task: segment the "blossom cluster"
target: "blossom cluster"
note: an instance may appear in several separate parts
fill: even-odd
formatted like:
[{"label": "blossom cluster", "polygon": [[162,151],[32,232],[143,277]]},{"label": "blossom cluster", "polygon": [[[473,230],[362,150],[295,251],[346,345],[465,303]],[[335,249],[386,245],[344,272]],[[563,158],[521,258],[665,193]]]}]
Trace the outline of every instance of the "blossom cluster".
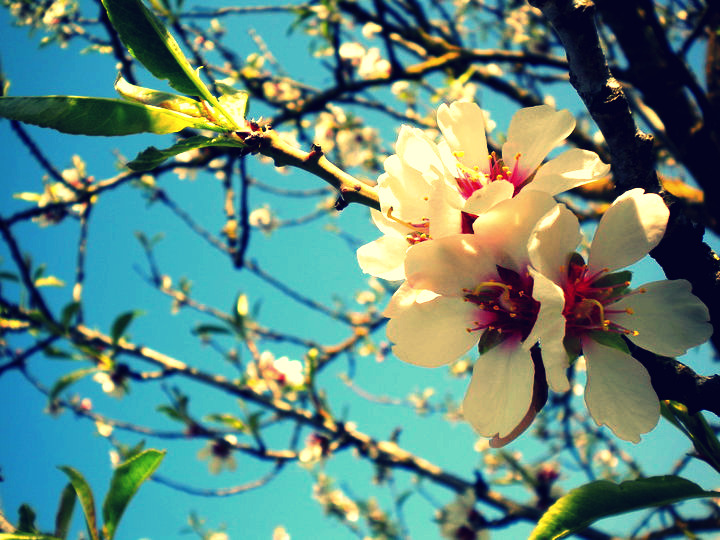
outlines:
[{"label": "blossom cluster", "polygon": [[627,341],[660,355],[677,356],[707,340],[712,333],[707,307],[692,293],[686,280],[665,280],[630,288],[631,273],[622,269],[640,260],[662,240],[670,214],[661,197],[636,188],[619,196],[601,218],[587,254],[580,248],[583,236],[577,216],[554,196],[608,176],[610,168],[594,152],[573,148],[546,161],[548,154],[568,137],[576,125],[571,114],[545,105],[521,109],[513,116],[501,152],[488,152],[484,112],[472,101],[440,105],[436,118],[442,137],[436,142],[419,129],[403,126],[399,133],[395,154],[386,159],[377,187],[382,211],[372,211],[373,222],[384,235],[358,249],[359,264],[365,272],[384,279],[402,281],[386,309],[388,338],[393,342],[393,353],[402,360],[425,368],[450,364],[475,347],[479,354],[463,404],[463,417],[495,447],[506,445],[526,429],[547,400],[548,387],[557,393],[569,391],[568,369],[582,354],[587,364],[586,404],[597,425],[606,425],[620,438],[637,443],[659,420],[659,402],[646,369],[630,355]]}]

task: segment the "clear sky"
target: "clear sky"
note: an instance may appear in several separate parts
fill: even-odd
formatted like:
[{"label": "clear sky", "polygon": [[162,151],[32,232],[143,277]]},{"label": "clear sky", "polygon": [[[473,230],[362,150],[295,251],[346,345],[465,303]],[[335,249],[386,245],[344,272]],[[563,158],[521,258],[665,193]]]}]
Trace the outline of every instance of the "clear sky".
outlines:
[{"label": "clear sky", "polygon": [[[188,330],[206,319],[195,313],[170,314],[170,302],[143,280],[148,268],[134,232],[166,233],[157,250],[159,264],[176,280],[185,275],[195,282],[195,295],[204,302],[228,309],[239,292],[247,293],[251,302],[261,301],[261,324],[328,342],[343,339],[345,327],[319,314],[309,312],[245,272],[235,273],[226,259],[193,235],[161,205],[148,206],[137,191],[126,187],[102,196],[93,214],[88,259],[86,320],[106,333],[118,313],[136,308],[146,312],[131,326],[132,339],[209,371],[229,372],[208,347],[201,346]],[[96,435],[93,423],[67,413],[56,419],[42,413],[47,401],[16,371],[0,376],[0,505],[13,522],[19,505],[25,501],[35,507],[41,529],[51,530],[59,493],[67,480],[55,466],[69,465],[81,470],[101,501],[111,474],[108,441]],[[356,538],[349,530],[322,515],[321,507],[311,499],[312,474],[293,463],[267,486],[243,495],[221,498],[190,496],[151,481],[142,487],[123,519],[117,538],[187,539],[181,531],[190,511],[207,518],[210,528],[225,523],[232,539],[269,539],[276,525],[284,525],[294,540],[318,538]],[[363,243],[377,237],[366,208],[352,206],[335,218],[277,232],[270,237],[254,232],[250,253],[264,268],[304,294],[331,305],[337,295],[350,304],[356,292],[369,288],[353,254],[357,245],[325,229],[328,221]],[[369,404],[342,384],[338,376],[353,369],[345,359],[322,375],[335,413],[357,422],[360,429],[382,440],[400,425],[402,446],[457,474],[470,478],[481,457],[473,449],[476,438],[465,423],[447,424],[438,416],[418,417],[410,408]],[[38,48],[25,29],[12,28],[6,9],[0,10],[0,58],[13,95],[67,94],[113,97],[112,84],[116,74],[112,60],[93,54],[78,55],[79,46]],[[79,154],[88,164],[88,172],[100,180],[116,174],[116,151],[129,158],[149,144],[170,145],[171,137],[136,136],[108,139],[71,136],[29,126],[28,131],[60,169],[70,166],[70,155]],[[357,357],[357,384],[375,395],[391,394],[401,397],[428,386],[461,400],[466,382],[453,380],[445,373],[406,365],[391,357],[381,364],[368,357]],[[237,472],[210,476],[195,455],[205,444],[201,441],[148,440],[146,446],[170,450],[157,473],[200,489],[228,487],[256,479],[272,466],[239,455]],[[48,273],[72,283],[77,232],[76,222],[41,229],[35,224],[21,224],[14,232],[36,263],[48,262]],[[11,198],[14,192],[42,190],[42,171],[4,121],[0,121],[2,188],[0,211],[5,216],[29,205]],[[166,400],[159,386],[148,390],[137,384],[122,402],[103,395],[97,384],[87,379],[72,388],[78,395],[91,398],[96,408],[107,414],[160,429],[180,429],[152,411]],[[215,234],[222,228],[222,193],[217,180],[207,175],[181,182],[170,175],[163,178],[163,185],[183,207],[204,218],[205,226]],[[664,474],[686,444],[663,421],[638,447],[620,442],[619,447],[636,451],[649,474]],[[329,461],[327,471],[349,492],[364,498],[375,493],[386,508],[390,499],[389,491],[372,486],[370,466],[347,451]],[[431,520],[435,506],[446,504],[453,498],[448,491],[429,487],[427,499],[415,494],[406,502],[405,517],[413,539],[437,539],[439,530]],[[317,64],[307,58],[302,37],[271,31],[272,18],[250,21],[289,66],[306,66],[309,80]],[[201,393],[196,385],[170,378],[166,385],[178,385],[191,394],[198,414],[238,410],[234,399]],[[307,189],[322,186],[321,181],[304,174],[279,175],[268,164],[257,164],[252,170],[263,182],[284,188]],[[283,219],[310,213],[315,202],[291,201],[255,191],[251,199],[252,209],[269,203]],[[64,362],[35,358],[30,363],[30,371],[46,385],[71,368]],[[701,373],[710,374],[715,367],[706,346],[690,352],[684,360]],[[504,128],[515,109],[498,100],[485,100],[500,128]],[[634,284],[662,277],[652,260],[638,266]],[[526,436],[508,448],[531,457],[542,450]],[[276,356],[301,357],[305,350],[299,346],[267,344]],[[51,292],[52,307],[58,309],[69,301],[71,292],[67,287]],[[575,472],[563,469],[560,484],[566,490],[579,484]],[[496,532],[492,538],[521,538],[530,527]],[[412,486],[411,476],[397,472],[398,492]],[[703,467],[693,466],[694,479],[710,490]],[[252,42],[244,32],[238,32],[237,45],[249,53]],[[2,270],[12,270],[5,244],[1,245]],[[397,126],[387,123],[379,126],[391,141]],[[274,433],[269,440],[286,445],[287,433]],[[71,539],[84,527],[78,510]],[[141,438],[131,434],[117,435],[125,443],[135,443]],[[638,518],[621,518],[617,527],[632,526]],[[142,72],[141,85],[153,86],[152,76]]]}]

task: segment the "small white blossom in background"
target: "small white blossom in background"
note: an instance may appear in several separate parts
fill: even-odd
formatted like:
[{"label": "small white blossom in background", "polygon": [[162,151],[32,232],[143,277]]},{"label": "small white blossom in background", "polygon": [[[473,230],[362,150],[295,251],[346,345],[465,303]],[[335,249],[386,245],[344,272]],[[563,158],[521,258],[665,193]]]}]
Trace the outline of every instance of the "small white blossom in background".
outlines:
[{"label": "small white blossom in background", "polygon": [[[51,182],[44,178],[44,193],[25,192],[14,194],[14,198],[36,203],[38,207],[42,208],[55,203],[68,203],[78,200],[78,195],[68,185],[79,190],[85,189],[86,183],[93,181],[92,177],[86,177],[86,170],[84,161],[78,155],[74,155],[72,159],[74,167],[62,170],[61,175],[66,184],[59,182]],[[79,203],[49,210],[39,217],[32,219],[42,226],[46,226],[56,224],[63,220],[67,215],[80,216],[85,210],[88,203]],[[95,202],[96,196],[90,201]]]},{"label": "small white blossom in background", "polygon": [[471,489],[460,495],[451,503],[439,510],[435,518],[440,526],[441,537],[456,540],[485,540],[489,539],[489,534],[487,530],[483,528],[485,520],[475,509],[476,498]]},{"label": "small white blossom in background", "polygon": [[287,357],[281,357],[274,361],[273,367],[278,372],[280,383],[286,386],[293,387],[302,387],[305,382],[304,368],[303,363],[298,360],[291,360]]},{"label": "small white blossom in background", "polygon": [[249,214],[248,221],[251,226],[260,229],[264,234],[269,235],[278,228],[280,221],[272,210],[267,204],[262,207],[255,209]]},{"label": "small white blossom in background", "polygon": [[360,516],[360,510],[357,504],[345,494],[342,490],[332,487],[332,482],[324,473],[320,473],[317,478],[317,482],[313,485],[313,496],[323,508],[326,514],[333,515],[344,521],[357,522]]},{"label": "small white blossom in background", "polygon": [[337,158],[345,167],[366,166],[372,166],[382,158],[380,151],[380,139],[377,129],[363,124],[362,119],[346,115],[343,109],[329,103],[328,111],[324,111],[319,114],[314,129],[314,143],[320,146],[323,152],[327,154],[335,150],[338,154]]},{"label": "small white blossom in background", "polygon": [[272,540],[291,540],[291,537],[286,530],[284,526],[278,526],[274,529],[273,533]]},{"label": "small white blossom in background", "polygon": [[317,433],[312,433],[306,438],[305,446],[299,453],[298,457],[300,465],[307,465],[312,466],[323,458],[326,454],[328,449],[329,441],[325,436]]},{"label": "small white blossom in background", "polygon": [[382,32],[382,27],[374,22],[369,22],[362,26],[361,34],[367,39],[372,39],[377,34]]},{"label": "small white blossom in background", "polygon": [[214,532],[209,535],[203,540],[230,540],[230,536],[227,533],[223,532]]},{"label": "small white blossom in background", "polygon": [[77,10],[77,6],[74,1],[64,0],[55,0],[46,11],[43,16],[42,22],[47,26],[54,26],[59,24],[62,20],[64,18],[70,15]]},{"label": "small white blossom in background", "polygon": [[208,466],[210,474],[217,474],[225,468],[229,471],[235,471],[237,464],[233,454],[233,446],[237,443],[237,439],[234,435],[230,434],[218,439],[209,440],[206,445],[197,454],[198,459],[203,460],[209,460]]},{"label": "small white blossom in background", "polygon": [[109,453],[109,457],[112,468],[116,468],[121,462],[121,458],[119,452],[116,450],[110,450]]},{"label": "small white blossom in background", "polygon": [[619,463],[618,457],[613,454],[610,450],[606,449],[602,449],[596,453],[593,457],[593,461],[594,461],[603,466],[613,469],[617,467]]},{"label": "small white blossom in background", "polygon": [[125,381],[114,374],[105,371],[101,371],[93,375],[93,380],[101,385],[103,392],[118,399],[124,397],[126,390]]},{"label": "small white blossom in background", "polygon": [[365,290],[360,292],[356,294],[355,299],[357,303],[362,305],[374,303],[377,299],[376,295],[373,291]]},{"label": "small white blossom in background", "polygon": [[[201,158],[201,149],[193,148],[193,149],[177,154],[174,159],[177,163],[189,163]],[[173,168],[173,172],[177,175],[180,180],[196,180],[198,169],[196,168],[180,166]]]},{"label": "small white blossom in background", "polygon": [[381,56],[380,49],[376,47],[372,47],[367,49],[361,44],[354,42],[346,42],[341,45],[338,51],[339,56],[355,68],[359,77],[365,79],[383,78],[389,76],[391,70],[391,66],[389,62]]},{"label": "small white blossom in background", "polygon": [[274,102],[293,102],[301,97],[301,92],[291,81],[282,79],[283,80],[271,80],[263,82],[263,91],[267,99]]},{"label": "small white blossom in background", "polygon": [[246,384],[256,392],[261,393],[268,391],[278,398],[284,394],[287,399],[294,399],[294,391],[302,389],[305,385],[305,371],[303,362],[296,360],[292,360],[284,356],[276,359],[270,351],[263,351],[257,360],[249,363],[246,369]]},{"label": "small white blossom in background", "polygon": [[113,431],[113,426],[109,424],[99,420],[95,421],[96,429],[99,435],[103,437],[110,437]]}]

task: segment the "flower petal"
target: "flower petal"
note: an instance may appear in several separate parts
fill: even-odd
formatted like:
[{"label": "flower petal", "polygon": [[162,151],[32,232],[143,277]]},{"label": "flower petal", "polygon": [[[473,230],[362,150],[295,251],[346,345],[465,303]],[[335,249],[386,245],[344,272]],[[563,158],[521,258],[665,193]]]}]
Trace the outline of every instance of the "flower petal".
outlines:
[{"label": "flower petal", "polygon": [[530,239],[528,249],[530,261],[534,268],[554,282],[560,285],[564,284],[567,278],[567,266],[570,256],[575,250],[582,238],[579,223],[573,212],[563,205],[557,205],[541,219],[535,228]]},{"label": "flower petal", "polygon": [[389,234],[404,238],[411,230],[408,226],[399,222],[388,218],[380,212],[374,209],[371,209],[371,218],[376,227],[384,234]]},{"label": "flower petal", "polygon": [[478,307],[457,298],[439,297],[424,303],[415,303],[402,310],[398,315],[391,318],[387,326],[387,336],[394,343],[393,352],[400,360],[424,367],[438,367],[453,361],[465,353],[477,343],[479,336],[465,330],[473,325],[474,314]]},{"label": "flower petal", "polygon": [[650,383],[650,376],[642,365],[630,356],[616,349],[604,346],[586,337],[582,343],[587,365],[587,384],[585,392],[585,400],[590,413],[597,425],[607,425],[619,438],[636,443],[640,441],[640,435],[648,432],[654,428],[658,421],[660,408],[658,398]]},{"label": "flower petal", "polygon": [[443,104],[438,108],[437,117],[438,125],[451,150],[462,152],[461,156],[457,158],[462,164],[468,167],[479,166],[481,171],[485,173],[489,172],[489,161],[485,130],[484,114],[478,105],[472,102],[455,102],[449,105]]},{"label": "flower petal", "polygon": [[609,174],[610,165],[602,162],[596,153],[580,149],[571,149],[541,166],[532,181],[523,189],[531,189],[543,191],[555,195],[571,189],[597,180]]},{"label": "flower petal", "polygon": [[389,318],[398,316],[401,312],[410,307],[415,303],[424,303],[437,297],[437,294],[427,290],[419,289],[414,289],[407,284],[405,280],[395,292],[391,298],[382,314]]},{"label": "flower petal", "polygon": [[502,149],[503,162],[513,171],[519,153],[518,172],[524,177],[529,176],[539,166],[550,151],[558,145],[571,133],[575,126],[575,121],[571,113],[567,110],[557,111],[546,105],[520,109],[512,118],[508,131],[508,138]]},{"label": "flower petal", "polygon": [[483,214],[499,203],[512,198],[514,191],[514,187],[510,182],[503,180],[496,180],[477,190],[469,197],[465,203],[463,210],[467,213],[477,215]]},{"label": "flower petal", "polygon": [[591,245],[588,266],[591,271],[598,271],[604,269],[611,271],[628,266],[638,261],[659,243],[666,229],[669,212],[661,197],[655,194],[645,194],[641,187],[627,191],[616,199],[612,205],[605,213],[600,221]]},{"label": "flower petal", "polygon": [[429,231],[431,238],[435,239],[454,234],[460,234],[462,230],[461,222],[462,218],[461,211],[465,202],[457,189],[444,182],[438,181],[433,184],[430,197],[429,206]]},{"label": "flower petal", "polygon": [[564,293],[562,289],[545,276],[529,268],[531,274],[534,280],[533,289],[533,296],[540,304],[540,308],[535,325],[525,342],[526,348],[530,348],[539,340],[541,347],[543,364],[545,368],[548,385],[556,392],[562,393],[569,390],[569,382],[567,376],[567,370],[569,366],[568,357],[563,344],[565,334],[566,322],[563,312],[564,304]]},{"label": "flower petal", "polygon": [[644,285],[633,294],[610,306],[614,310],[621,311],[608,316],[612,321],[632,331],[637,331],[639,335],[628,335],[629,339],[638,346],[664,356],[676,356],[684,354],[688,349],[703,343],[712,335],[713,329],[709,322],[709,312],[704,303],[691,293],[691,284],[685,280],[661,280]]},{"label": "flower petal", "polygon": [[407,252],[405,260],[405,271],[409,286],[418,289],[427,289],[443,295],[452,296],[463,296],[463,289],[472,289],[489,277],[497,277],[496,260],[492,253],[482,246],[478,245],[473,235],[460,234],[420,243],[410,247]]},{"label": "flower petal", "polygon": [[527,248],[530,235],[538,221],[557,204],[553,197],[546,193],[538,191],[522,191],[511,199],[500,202],[478,217],[473,224],[474,236],[474,242],[494,251],[499,259],[502,266],[517,271],[524,271],[524,266],[529,260]]},{"label": "flower petal", "polygon": [[515,340],[504,342],[479,357],[475,364],[470,384],[463,403],[463,414],[465,418],[479,434],[488,437],[505,438],[520,424],[530,407],[532,396],[534,368],[529,351],[525,350]]},{"label": "flower petal", "polygon": [[405,254],[409,246],[405,238],[399,236],[385,235],[375,240],[362,246],[357,251],[358,262],[361,268],[364,272],[382,279],[393,281],[400,280],[405,278],[404,269],[404,262]]}]

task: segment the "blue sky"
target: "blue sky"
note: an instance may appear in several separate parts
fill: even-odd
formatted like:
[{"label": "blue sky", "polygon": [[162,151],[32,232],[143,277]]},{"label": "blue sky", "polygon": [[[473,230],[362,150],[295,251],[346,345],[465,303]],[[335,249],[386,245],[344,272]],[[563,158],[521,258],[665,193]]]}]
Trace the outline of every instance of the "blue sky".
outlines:
[{"label": "blue sky", "polygon": [[[195,282],[195,295],[203,301],[228,310],[239,291],[248,294],[251,302],[262,300],[260,322],[278,329],[331,342],[343,338],[345,326],[303,309],[247,273],[235,273],[226,259],[190,233],[160,205],[148,207],[138,192],[127,187],[102,196],[92,217],[88,267],[86,320],[106,333],[118,313],[137,308],[146,312],[131,326],[132,339],[210,371],[228,372],[228,368],[188,332],[205,318],[193,313],[170,314],[170,302],[142,279],[147,266],[134,232],[165,233],[156,253],[162,267],[176,280],[185,275]],[[0,465],[5,480],[0,485],[0,505],[13,522],[20,503],[28,502],[36,509],[41,529],[51,529],[58,496],[66,480],[56,465],[71,465],[84,473],[101,501],[111,476],[107,441],[96,435],[92,423],[66,413],[57,420],[43,413],[46,400],[15,372],[0,377]],[[283,524],[294,539],[356,537],[334,521],[323,518],[321,509],[311,498],[312,476],[293,463],[269,485],[251,493],[228,498],[191,497],[150,481],[143,486],[124,517],[117,538],[186,539],[180,532],[190,511],[207,518],[211,528],[226,523],[232,539],[270,539],[274,526]],[[331,305],[338,294],[348,302],[367,285],[349,244],[318,222],[306,227],[286,229],[268,237],[256,232],[251,238],[251,257],[306,295]],[[475,438],[467,424],[447,424],[439,417],[418,417],[409,408],[366,404],[341,383],[338,376],[351,368],[344,359],[322,376],[335,412],[357,422],[360,429],[378,438],[387,438],[395,427],[403,426],[401,446],[469,479],[480,457],[473,449]],[[69,94],[113,97],[112,83],[116,75],[112,60],[92,54],[79,56],[77,46],[38,48],[23,29],[11,28],[6,9],[0,12],[0,52],[3,70],[11,82],[10,95]],[[87,163],[89,173],[100,179],[115,175],[116,151],[129,158],[149,144],[169,145],[172,139],[146,136],[107,139],[65,135],[29,126],[28,131],[59,168],[70,167],[70,155],[79,154]],[[419,369],[390,358],[382,364],[358,356],[356,383],[375,394],[391,393],[400,397],[429,385],[460,400],[466,382],[452,380],[445,372]],[[213,477],[195,457],[203,442],[149,441],[148,446],[170,449],[158,473],[201,488],[226,487],[252,480],[267,471],[270,466],[238,455],[238,471]],[[26,223],[16,228],[17,237],[36,262],[48,262],[48,273],[72,282],[77,230],[75,222],[48,228]],[[3,168],[2,215],[27,207],[27,203],[10,198],[13,192],[42,190],[41,171],[4,121],[0,121],[1,152]],[[129,397],[119,401],[104,396],[89,379],[72,388],[80,395],[91,397],[96,408],[110,415],[163,429],[178,427],[150,412],[165,399],[159,388],[134,387]],[[162,181],[174,198],[195,215],[206,217],[205,225],[216,234],[222,226],[222,193],[216,179],[203,176],[194,181],[180,181],[166,175]],[[638,445],[619,444],[638,453],[650,474],[664,473],[686,444],[663,422]],[[331,459],[326,468],[346,490],[364,498],[375,493],[386,508],[390,497],[387,489],[377,489],[371,484],[372,468],[348,451]],[[404,507],[410,531],[414,539],[438,538],[438,528],[431,522],[433,503],[415,494]],[[377,236],[364,207],[349,207],[332,223],[365,242]],[[322,181],[300,173],[279,176],[270,165],[253,165],[253,173],[269,184],[297,189],[320,187]],[[196,385],[172,380],[192,395],[198,413],[238,410],[235,401],[224,396],[204,395]],[[307,202],[286,201],[257,191],[250,202],[253,208],[269,203],[284,219],[308,212]],[[47,385],[70,369],[65,363],[37,358],[30,362],[30,370]],[[684,358],[695,370],[709,374],[714,367],[707,348],[700,348]],[[494,119],[504,128],[515,109],[488,97]],[[284,47],[285,61],[314,69],[302,47]],[[636,269],[635,284],[662,277],[652,261],[645,261]],[[305,351],[296,346],[280,345],[271,347],[276,356],[300,357]],[[541,450],[527,438],[509,447],[530,457]],[[70,300],[68,287],[51,292],[52,306],[57,309]],[[433,500],[445,505],[452,498],[448,491],[427,487]],[[524,527],[494,534],[492,538],[520,538],[531,529]],[[282,46],[289,38],[258,27],[272,45]],[[561,486],[568,489],[578,485],[571,471],[563,471]],[[411,476],[397,472],[398,491],[412,486]],[[708,489],[706,470],[694,465],[692,475]],[[279,446],[287,442],[287,433],[277,432],[268,438]],[[238,47],[251,47],[250,39],[239,32]],[[140,84],[153,87],[153,78],[143,72]],[[119,434],[124,443],[138,442],[139,436]],[[2,245],[3,270],[9,270],[10,262]],[[636,518],[620,518],[617,526],[636,523]],[[380,127],[389,135],[398,127],[388,123]],[[74,532],[84,527],[77,511]],[[297,34],[288,43],[303,43]]]}]

